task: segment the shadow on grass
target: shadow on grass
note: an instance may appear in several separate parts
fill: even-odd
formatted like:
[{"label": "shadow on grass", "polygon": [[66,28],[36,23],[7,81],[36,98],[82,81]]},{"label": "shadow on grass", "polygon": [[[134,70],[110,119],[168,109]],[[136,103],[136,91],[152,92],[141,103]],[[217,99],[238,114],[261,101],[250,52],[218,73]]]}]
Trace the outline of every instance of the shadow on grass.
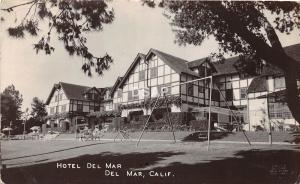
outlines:
[{"label": "shadow on grass", "polygon": [[[2,170],[2,180],[7,183],[33,184],[35,183],[39,184],[74,183],[80,183],[84,184],[95,183],[140,183],[145,180],[141,177],[126,177],[126,171],[132,169],[142,169],[155,164],[160,161],[172,156],[182,154],[178,152],[164,152],[142,153],[118,154],[107,152],[95,155],[85,155],[69,159],[67,159],[55,162],[44,163],[28,166],[9,168]],[[107,169],[113,171],[115,175],[117,171],[118,176],[105,176],[106,163],[121,164],[121,169]],[[57,163],[75,164],[79,166],[81,169],[72,168],[57,168]],[[87,168],[87,163],[93,163],[102,167],[98,169]]]},{"label": "shadow on grass", "polygon": [[[194,141],[198,142],[207,141],[207,132],[195,132],[191,134],[190,134],[182,139],[182,141],[190,142]],[[210,136],[210,140],[214,140],[221,139],[228,136],[232,134],[232,132],[211,132]]]},{"label": "shadow on grass", "polygon": [[[157,167],[152,170],[163,173],[168,172],[172,172],[171,176],[167,177],[161,177],[149,176],[148,172],[144,171],[145,177],[134,177],[126,176],[126,170],[133,168],[140,169],[149,166],[155,166],[154,164],[160,161],[182,153],[164,152],[143,153],[115,154],[108,152],[96,155],[87,155],[71,159],[60,161],[63,163],[76,163],[80,165],[82,169],[56,169],[56,162],[40,164],[36,165],[16,168],[11,168],[4,170],[2,174],[3,180],[9,183],[39,183],[43,184],[58,183],[81,183],[85,184],[94,183],[189,183],[215,184],[219,183],[226,184],[250,183],[261,184],[294,184],[300,181],[300,152],[293,150],[260,150],[251,150],[238,152],[231,158],[226,158],[219,160],[214,160],[204,163],[187,164],[179,162],[174,162],[163,167]],[[118,163],[122,164],[122,169],[109,169],[118,172],[119,176],[104,176],[105,163]],[[97,163],[104,168],[101,169],[88,169],[84,168],[87,162]]]}]

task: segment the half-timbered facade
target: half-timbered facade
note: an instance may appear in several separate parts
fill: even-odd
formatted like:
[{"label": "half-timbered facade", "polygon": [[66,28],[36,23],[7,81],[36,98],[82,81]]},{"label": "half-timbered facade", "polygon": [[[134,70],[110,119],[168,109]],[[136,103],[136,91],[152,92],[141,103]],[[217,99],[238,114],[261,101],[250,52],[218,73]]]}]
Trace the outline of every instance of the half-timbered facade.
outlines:
[{"label": "half-timbered facade", "polygon": [[100,111],[100,101],[102,100],[102,96],[101,92],[102,88],[91,87],[65,83],[64,82],[60,82],[54,85],[46,102],[48,114],[48,119],[47,124],[51,126],[52,129],[63,131],[74,131],[75,126],[79,126],[77,127],[88,125],[88,119],[87,115],[92,112]]},{"label": "half-timbered facade", "polygon": [[[163,88],[167,91],[166,95],[181,97],[181,107],[171,106],[171,112],[186,112],[196,107],[204,107],[209,105],[209,80],[200,80],[195,82],[182,85],[185,82],[209,76],[213,76],[211,104],[215,107],[236,110],[240,112],[244,116],[238,117],[240,122],[246,122],[245,130],[253,130],[258,121],[260,124],[263,118],[256,113],[254,116],[252,112],[257,111],[264,113],[270,114],[270,117],[277,120],[285,118],[285,122],[295,122],[290,113],[286,105],[270,104],[273,99],[268,99],[268,105],[256,105],[253,101],[262,101],[262,96],[273,92],[285,90],[284,78],[282,72],[273,66],[265,65],[258,69],[258,74],[251,76],[239,71],[236,66],[239,57],[229,58],[222,62],[211,62],[206,58],[196,60],[189,62],[185,60],[151,48],[146,55],[142,54],[138,54],[122,79],[118,79],[112,91],[113,105],[114,109],[121,106],[126,107],[122,109],[122,116],[127,116],[132,112],[140,112],[137,114],[150,114],[142,105],[133,105],[136,104],[141,104],[148,98],[155,98]],[[286,52],[293,58],[299,59],[299,54],[296,50],[300,51],[300,44],[285,47]],[[257,84],[261,82],[261,78],[265,78],[266,86],[258,91],[253,90]],[[226,116],[219,115],[216,121],[232,121],[232,116]],[[283,109],[283,113],[278,112]]]},{"label": "half-timbered facade", "polygon": [[[188,61],[154,49],[150,49],[147,54],[138,54],[123,77],[118,77],[112,88],[99,88],[75,85],[60,82],[54,86],[46,102],[49,116],[49,123],[53,126],[65,126],[64,129],[74,126],[75,118],[80,118],[84,124],[87,120],[86,114],[97,111],[117,111],[121,110],[121,116],[126,117],[132,114],[139,115],[146,115],[150,114],[150,108],[145,107],[147,100],[151,99],[172,97],[180,101],[180,105],[172,105],[168,106],[168,111],[173,112],[191,112],[206,107],[210,104],[217,109],[226,109],[231,113],[234,111],[243,115],[234,118],[237,120],[246,124],[244,128],[247,130],[254,130],[257,125],[263,125],[267,127],[265,122],[272,121],[274,125],[277,123],[277,128],[282,124],[296,124],[284,100],[285,87],[284,73],[278,68],[268,65],[262,65],[259,69],[257,74],[251,76],[239,71],[235,64],[238,62],[238,57],[229,58],[222,62],[212,62],[205,58],[192,61]],[[300,44],[296,44],[285,48],[287,54],[299,61],[300,59]],[[231,122],[233,121],[233,114],[229,115],[219,114],[215,111],[213,114],[214,121],[221,122]],[[208,76],[212,76],[212,85],[211,102],[210,99],[210,80],[197,80]],[[70,122],[69,125],[62,125],[61,122]],[[69,116],[58,116],[58,114],[66,114]],[[155,107],[159,109],[163,107]],[[189,82],[193,80],[197,81]]]}]

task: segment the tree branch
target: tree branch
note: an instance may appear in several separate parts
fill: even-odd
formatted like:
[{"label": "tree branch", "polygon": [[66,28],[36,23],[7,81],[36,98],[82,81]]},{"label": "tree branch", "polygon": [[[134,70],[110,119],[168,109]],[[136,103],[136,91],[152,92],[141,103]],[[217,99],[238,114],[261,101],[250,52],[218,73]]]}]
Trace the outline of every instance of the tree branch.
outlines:
[{"label": "tree branch", "polygon": [[28,2],[16,5],[6,8],[2,8],[1,10],[10,12],[12,10],[17,7],[27,5],[32,3],[37,2],[37,0],[33,0],[33,1]]},{"label": "tree branch", "polygon": [[21,23],[21,26],[23,24],[26,18],[30,12],[32,8],[36,3],[37,5],[37,1],[35,1],[30,7],[28,10]]},{"label": "tree branch", "polygon": [[223,6],[221,2],[217,2],[213,3],[209,3],[210,9],[211,9],[213,13],[217,15],[227,23],[228,27],[229,30],[235,33],[249,44],[252,48],[256,50],[258,56],[265,60],[267,60],[271,62],[276,66],[283,69],[284,71],[288,71],[288,69],[287,65],[283,62],[276,62],[279,61],[281,57],[282,58],[288,57],[285,53],[280,50],[276,49],[278,48],[273,48],[267,44],[264,40],[258,37],[253,33],[247,29],[247,25],[238,18],[238,17],[239,16],[232,12],[230,12]]},{"label": "tree branch", "polygon": [[260,12],[257,9],[257,13],[258,12],[260,16],[259,15],[259,19],[264,27],[267,34],[268,40],[269,40],[271,45],[272,45],[272,47],[282,51],[283,52],[284,52],[283,48],[279,39],[273,27],[266,17]]}]

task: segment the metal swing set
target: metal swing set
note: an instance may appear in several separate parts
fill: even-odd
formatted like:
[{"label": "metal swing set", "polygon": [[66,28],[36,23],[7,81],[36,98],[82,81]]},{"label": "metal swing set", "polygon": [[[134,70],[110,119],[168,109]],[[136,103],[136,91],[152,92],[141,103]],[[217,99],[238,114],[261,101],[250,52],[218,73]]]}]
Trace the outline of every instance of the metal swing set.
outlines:
[{"label": "metal swing set", "polygon": [[[172,87],[174,86],[178,86],[185,85],[191,83],[197,82],[203,80],[209,80],[209,98],[208,115],[208,119],[207,138],[207,150],[209,150],[210,146],[211,125],[211,119],[212,105],[211,100],[212,102],[212,80],[212,76],[207,76],[209,77],[205,77],[198,79],[192,80],[185,82],[180,82],[182,83],[176,85],[172,85]],[[137,141],[136,147],[137,146],[139,146],[139,144],[146,129],[148,125],[152,115],[153,115],[154,109],[158,108],[158,102],[161,97],[165,97],[164,98],[165,107],[167,108],[167,120],[169,125],[170,125],[174,141],[174,143],[176,143],[176,139],[174,129],[173,124],[170,120],[170,115],[168,109],[168,105],[166,101],[165,91],[163,89],[163,92],[158,94],[158,97],[157,97],[153,107],[152,108],[149,116],[143,127],[143,129]],[[238,124],[238,126],[241,126],[241,122],[238,121],[236,116],[234,112],[230,108],[228,104],[228,103],[218,87],[216,87],[219,92],[224,100],[227,107],[232,115],[234,119]],[[251,146],[251,143],[245,132],[243,130],[243,133],[249,145]]]}]

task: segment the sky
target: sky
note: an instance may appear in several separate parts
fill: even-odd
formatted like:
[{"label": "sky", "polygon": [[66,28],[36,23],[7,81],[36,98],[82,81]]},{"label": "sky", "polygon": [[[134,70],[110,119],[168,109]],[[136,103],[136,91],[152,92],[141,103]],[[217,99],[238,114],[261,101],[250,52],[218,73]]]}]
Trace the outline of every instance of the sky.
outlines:
[{"label": "sky", "polygon": [[[26,12],[29,6],[19,8],[14,12],[10,14],[0,12],[5,19],[0,26],[0,87],[1,91],[10,84],[14,84],[16,88],[23,96],[23,102],[22,109],[30,108],[32,98],[36,96],[45,101],[55,83],[62,82],[70,83],[88,86],[107,87],[113,85],[118,76],[123,76],[138,53],[147,53],[150,48],[154,48],[173,55],[190,61],[208,56],[211,52],[216,52],[218,47],[216,41],[211,37],[203,42],[200,46],[180,46],[174,43],[175,37],[168,19],[163,16],[163,9],[158,8],[152,9],[146,6],[142,6],[140,2],[124,0],[119,0],[108,3],[113,7],[115,14],[115,19],[111,25],[104,25],[103,31],[90,33],[87,36],[89,49],[95,56],[103,56],[106,52],[113,57],[114,61],[109,70],[104,72],[104,76],[97,76],[89,77],[82,72],[81,67],[84,62],[82,58],[75,56],[71,56],[64,50],[63,43],[56,40],[52,40],[55,47],[55,52],[50,55],[45,55],[44,53],[36,54],[33,45],[40,37],[32,37],[26,34],[25,39],[16,39],[8,36],[7,31],[8,26],[14,24],[15,18],[22,17]],[[281,34],[279,36],[283,46],[300,43],[299,34],[299,29],[288,36]],[[14,0],[2,0],[1,7],[17,4],[20,1]],[[48,30],[43,26],[39,33],[41,36]],[[51,37],[55,38],[55,34]]]}]

